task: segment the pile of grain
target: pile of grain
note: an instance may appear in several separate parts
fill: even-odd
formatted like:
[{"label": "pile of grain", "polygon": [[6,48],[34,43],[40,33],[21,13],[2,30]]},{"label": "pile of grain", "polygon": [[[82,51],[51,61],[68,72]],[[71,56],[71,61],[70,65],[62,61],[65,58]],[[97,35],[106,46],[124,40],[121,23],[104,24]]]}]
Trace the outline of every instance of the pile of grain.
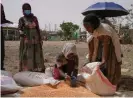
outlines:
[{"label": "pile of grain", "polygon": [[23,97],[98,97],[97,95],[93,94],[93,93],[82,86],[79,86],[75,88],[71,88],[66,82],[61,82],[61,83],[54,87],[53,87],[49,85],[44,85],[33,87],[28,88],[23,90],[23,93],[20,95]]}]

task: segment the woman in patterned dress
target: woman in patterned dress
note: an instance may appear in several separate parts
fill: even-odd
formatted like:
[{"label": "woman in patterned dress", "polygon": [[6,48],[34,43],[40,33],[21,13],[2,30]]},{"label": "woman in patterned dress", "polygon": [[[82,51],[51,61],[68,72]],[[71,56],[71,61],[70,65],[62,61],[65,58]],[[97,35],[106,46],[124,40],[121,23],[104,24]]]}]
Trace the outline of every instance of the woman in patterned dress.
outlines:
[{"label": "woman in patterned dress", "polygon": [[30,4],[26,3],[22,5],[23,14],[24,16],[19,19],[19,24],[18,28],[20,33],[20,46],[19,53],[20,63],[20,67],[19,71],[27,70],[32,71],[43,71],[45,70],[43,54],[42,47],[42,41],[41,37],[40,32],[38,21],[36,16],[34,16],[31,12],[31,8]]}]

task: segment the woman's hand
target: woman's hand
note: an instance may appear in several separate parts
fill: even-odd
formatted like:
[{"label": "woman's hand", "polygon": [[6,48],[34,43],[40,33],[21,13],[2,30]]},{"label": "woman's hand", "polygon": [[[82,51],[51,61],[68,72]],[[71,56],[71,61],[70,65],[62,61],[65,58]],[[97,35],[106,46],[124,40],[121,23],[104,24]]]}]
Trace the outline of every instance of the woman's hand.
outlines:
[{"label": "woman's hand", "polygon": [[70,80],[71,80],[71,77],[69,75],[65,75],[65,79]]},{"label": "woman's hand", "polygon": [[25,38],[21,37],[20,36],[20,40],[23,40]]},{"label": "woman's hand", "polygon": [[29,28],[35,28],[36,26],[35,22],[33,22],[27,26],[29,26]]},{"label": "woman's hand", "polygon": [[105,64],[105,61],[101,62],[101,63],[97,65],[97,69],[103,68]]},{"label": "woman's hand", "polygon": [[43,45],[43,40],[40,41],[41,45]]}]

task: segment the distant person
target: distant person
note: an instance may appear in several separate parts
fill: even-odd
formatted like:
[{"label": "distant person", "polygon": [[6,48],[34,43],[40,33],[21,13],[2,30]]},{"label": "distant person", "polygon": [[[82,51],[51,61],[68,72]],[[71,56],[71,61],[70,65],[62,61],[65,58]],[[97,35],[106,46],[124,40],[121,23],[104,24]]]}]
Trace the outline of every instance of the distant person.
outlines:
[{"label": "distant person", "polygon": [[64,77],[65,79],[66,73],[69,77],[73,76],[77,77],[78,71],[78,67],[79,59],[77,53],[76,45],[73,43],[66,43],[63,48],[62,52],[58,55],[57,56],[56,58],[57,66],[60,70],[62,77]]},{"label": "distant person", "polygon": [[88,32],[90,32],[92,36],[91,39],[90,41],[89,39],[89,61],[92,62],[102,62],[99,65],[100,68],[103,73],[109,80],[112,84],[117,85],[120,79],[121,75],[121,67],[122,61],[121,54],[121,50],[119,38],[117,34],[114,29],[107,24],[101,23],[100,22],[100,21],[96,15],[88,15],[84,18],[83,22],[84,26]]},{"label": "distant person", "polygon": [[[4,61],[5,53],[5,49],[4,38],[4,34],[2,26],[1,27],[1,70],[5,70],[4,65]],[[6,19],[6,18],[3,5],[1,3],[1,25],[7,23],[13,24],[12,23],[12,22]]]},{"label": "distant person", "polygon": [[20,67],[19,71],[27,70],[32,71],[45,71],[44,61],[42,47],[42,41],[40,33],[39,24],[36,16],[34,16],[31,12],[31,8],[30,4],[26,3],[24,4],[23,4],[22,8],[23,14],[24,16],[19,19],[19,23],[18,27],[20,34],[20,48],[19,52],[20,62]]}]

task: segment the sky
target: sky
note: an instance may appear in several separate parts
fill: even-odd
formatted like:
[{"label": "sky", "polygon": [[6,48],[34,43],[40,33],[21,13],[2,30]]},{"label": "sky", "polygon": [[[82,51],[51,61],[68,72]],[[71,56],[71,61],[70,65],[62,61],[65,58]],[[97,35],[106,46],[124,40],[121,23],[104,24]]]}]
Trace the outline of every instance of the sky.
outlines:
[{"label": "sky", "polygon": [[29,3],[31,5],[32,9],[32,13],[36,16],[37,16],[39,23],[41,29],[52,30],[59,29],[59,25],[64,21],[65,22],[74,22],[72,23],[79,25],[82,29],[82,21],[84,17],[81,13],[82,13],[83,9],[84,10],[88,7],[93,4],[101,1],[102,2],[114,2],[121,5],[126,9],[129,9],[131,4],[133,4],[133,0],[1,0],[2,4],[3,4],[6,16],[7,19],[15,23],[18,23],[19,18],[23,16],[22,11],[22,5],[25,3]]}]

